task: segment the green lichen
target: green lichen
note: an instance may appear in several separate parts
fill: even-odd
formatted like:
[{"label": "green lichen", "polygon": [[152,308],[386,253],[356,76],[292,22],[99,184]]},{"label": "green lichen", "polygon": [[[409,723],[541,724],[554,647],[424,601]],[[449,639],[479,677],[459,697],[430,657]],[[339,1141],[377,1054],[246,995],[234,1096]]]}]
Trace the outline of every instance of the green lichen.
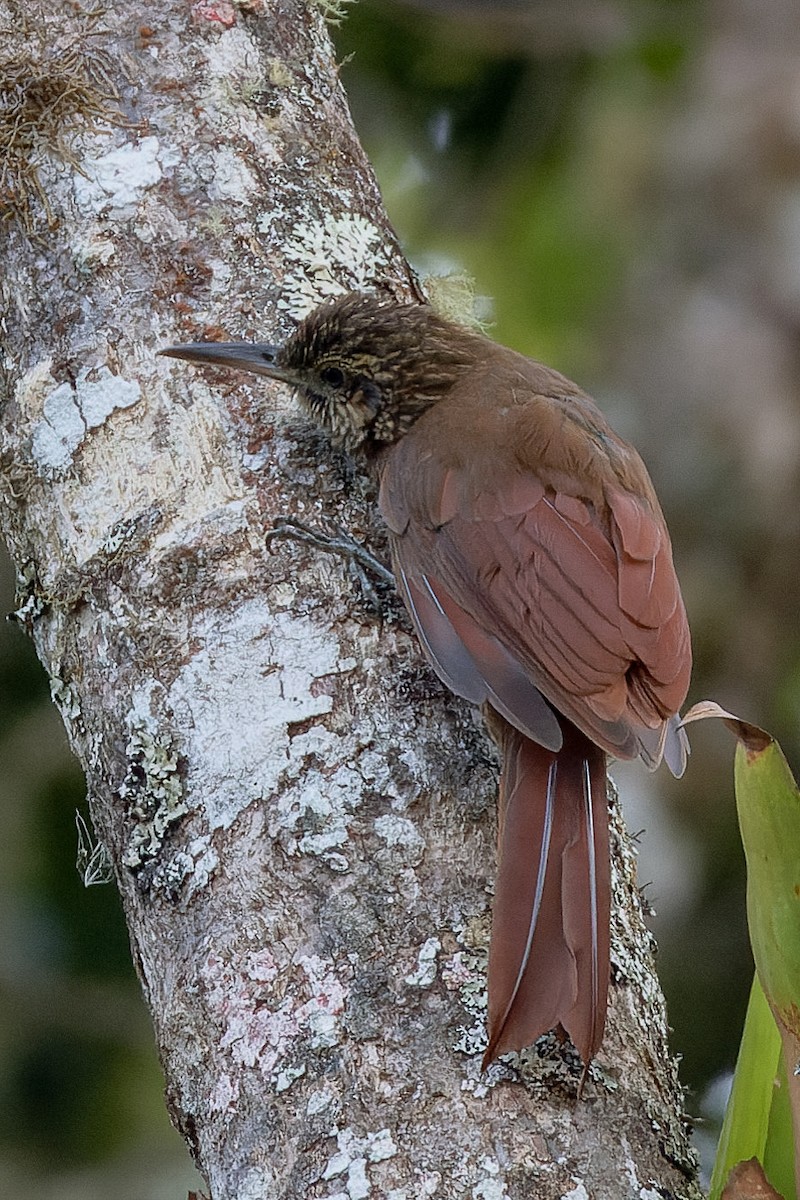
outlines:
[{"label": "green lichen", "polygon": [[452,955],[441,971],[442,979],[449,990],[457,990],[462,1005],[471,1021],[470,1025],[460,1025],[454,1048],[469,1057],[482,1053],[486,1049],[487,979],[489,924],[488,915],[470,919],[464,926],[457,926],[454,931],[456,940],[462,948]]},{"label": "green lichen", "polygon": [[440,316],[459,324],[485,332],[487,324],[483,310],[486,306],[485,298],[476,295],[476,280],[466,271],[442,275],[427,275],[422,278],[421,283],[431,305]]},{"label": "green lichen", "polygon": [[347,8],[356,2],[356,0],[313,0],[314,6],[321,12],[323,17],[329,24],[337,26],[341,24],[347,15]]},{"label": "green lichen", "polygon": [[76,868],[86,888],[110,882],[114,877],[108,852],[103,842],[96,837],[91,827],[78,809],[75,816],[77,839]]},{"label": "green lichen", "polygon": [[129,813],[135,822],[123,860],[124,865],[135,871],[158,856],[169,828],[189,811],[184,798],[184,787],[179,768],[179,757],[171,736],[151,727],[150,723],[137,718],[133,723],[126,751],[128,766],[125,778],[119,789],[119,796],[128,806]]},{"label": "green lichen", "polygon": [[279,59],[271,58],[267,60],[267,72],[269,81],[272,86],[279,89],[287,89],[291,87],[293,83],[293,77],[287,66]]}]

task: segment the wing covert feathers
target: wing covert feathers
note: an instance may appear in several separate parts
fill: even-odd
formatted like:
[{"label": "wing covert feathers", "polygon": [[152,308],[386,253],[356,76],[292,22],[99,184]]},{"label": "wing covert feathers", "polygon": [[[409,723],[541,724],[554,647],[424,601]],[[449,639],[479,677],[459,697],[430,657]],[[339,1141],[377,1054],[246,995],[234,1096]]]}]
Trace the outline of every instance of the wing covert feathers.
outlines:
[{"label": "wing covert feathers", "polygon": [[[449,639],[437,638],[430,604],[419,598],[413,618],[436,669],[446,683],[464,674],[457,642],[470,656],[477,633],[492,639],[496,649],[477,669],[486,697],[500,696],[499,710],[521,731],[538,736],[523,706],[504,703],[503,686],[512,662],[519,697],[537,688],[549,703],[613,756],[641,759],[654,769],[669,742],[668,764],[681,770],[683,745],[667,725],[686,697],[691,664],[688,626],[673,563],[669,537],[646,471],[634,451],[628,451],[626,481],[639,490],[626,490],[617,474],[573,484],[573,493],[554,487],[551,476],[517,464],[497,470],[504,456],[488,447],[441,456],[432,450],[424,426],[435,410],[426,413],[388,455],[381,471],[380,507],[392,533],[394,561],[406,595],[433,595],[449,624]],[[541,743],[555,748],[552,737]],[[499,674],[491,675],[493,659]]]},{"label": "wing covert feathers", "polygon": [[560,1025],[567,1031],[585,1064],[592,1060],[603,1038],[609,975],[610,878],[605,754],[576,729],[563,721],[563,747],[558,753],[548,752],[503,721],[500,741],[503,759],[500,807],[499,854],[489,966],[489,1044],[484,1057],[484,1067],[503,1053],[530,1045],[538,1036]]}]

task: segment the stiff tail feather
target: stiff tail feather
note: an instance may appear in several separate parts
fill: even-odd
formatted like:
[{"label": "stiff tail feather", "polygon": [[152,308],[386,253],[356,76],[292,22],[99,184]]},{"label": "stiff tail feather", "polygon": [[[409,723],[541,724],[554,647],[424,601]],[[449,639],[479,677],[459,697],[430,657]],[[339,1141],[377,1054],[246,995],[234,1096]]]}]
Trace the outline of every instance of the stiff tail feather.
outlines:
[{"label": "stiff tail feather", "polygon": [[503,1053],[530,1045],[538,1036],[560,1025],[566,1030],[587,1066],[598,1050],[604,1031],[609,975],[610,874],[605,753],[562,717],[564,740],[560,751],[553,753],[535,743],[497,716],[491,726],[499,732],[503,763],[500,793],[499,865],[496,884],[489,966],[489,1044],[483,1060],[484,1067]]}]

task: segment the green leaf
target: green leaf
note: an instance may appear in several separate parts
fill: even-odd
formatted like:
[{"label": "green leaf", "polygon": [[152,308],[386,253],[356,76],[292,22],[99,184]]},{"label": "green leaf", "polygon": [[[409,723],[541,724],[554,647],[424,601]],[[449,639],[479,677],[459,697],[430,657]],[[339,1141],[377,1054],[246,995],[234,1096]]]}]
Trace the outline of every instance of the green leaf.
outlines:
[{"label": "green leaf", "polygon": [[[719,1197],[731,1165],[753,1156],[759,1158],[771,1183],[788,1200],[797,1200],[797,1168],[800,1163],[800,900],[800,792],[778,744],[767,733],[724,712],[714,703],[704,702],[687,713],[686,721],[711,716],[721,717],[737,736],[734,774],[738,817],[747,866],[747,904],[748,924],[758,982],[754,984],[731,1097],[720,1142],[710,1195]],[[778,1047],[783,1051],[780,1069]]]},{"label": "green leaf", "polygon": [[769,1127],[762,1162],[766,1176],[774,1188],[787,1200],[798,1200],[795,1182],[795,1159],[790,1086],[787,1082],[785,1055],[779,1064],[769,1121]]},{"label": "green leaf", "polygon": [[741,1161],[754,1157],[764,1164],[770,1124],[770,1114],[775,1094],[781,1047],[779,1032],[756,975],[753,983],[731,1091],[726,1110],[711,1181],[709,1200],[718,1200],[732,1167]]},{"label": "green leaf", "polygon": [[756,968],[766,997],[780,1025],[797,1035],[800,1030],[800,794],[780,747],[770,739],[760,747],[738,741],[735,762],[736,797],[740,828],[747,862],[747,907],[749,930]]}]

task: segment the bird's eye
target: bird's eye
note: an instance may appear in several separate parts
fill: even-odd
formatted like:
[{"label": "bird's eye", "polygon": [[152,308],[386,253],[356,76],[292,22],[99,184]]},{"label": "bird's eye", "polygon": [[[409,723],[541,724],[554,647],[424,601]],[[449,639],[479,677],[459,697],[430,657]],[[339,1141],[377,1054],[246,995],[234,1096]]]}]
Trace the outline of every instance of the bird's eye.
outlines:
[{"label": "bird's eye", "polygon": [[340,388],[344,383],[344,374],[340,368],[334,366],[330,366],[323,369],[320,374],[321,379],[327,384],[333,388]]}]

